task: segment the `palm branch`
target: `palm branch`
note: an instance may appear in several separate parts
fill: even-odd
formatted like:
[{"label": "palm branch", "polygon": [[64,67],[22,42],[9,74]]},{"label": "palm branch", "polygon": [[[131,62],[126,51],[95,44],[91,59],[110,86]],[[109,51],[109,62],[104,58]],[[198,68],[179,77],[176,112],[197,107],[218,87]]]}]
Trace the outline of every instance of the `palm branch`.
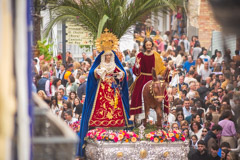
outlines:
[{"label": "palm branch", "polygon": [[121,38],[130,26],[134,25],[141,17],[155,10],[160,10],[165,12],[175,7],[173,2],[178,0],[134,0],[129,3],[128,4],[128,0],[64,0],[62,3],[57,5],[51,9],[54,16],[45,29],[44,34],[45,38],[48,35],[51,29],[57,22],[62,21],[66,21],[66,20],[74,22],[74,23],[83,25],[86,28],[93,34],[94,38],[97,38],[102,32],[104,28],[108,28],[112,32],[119,38]]}]

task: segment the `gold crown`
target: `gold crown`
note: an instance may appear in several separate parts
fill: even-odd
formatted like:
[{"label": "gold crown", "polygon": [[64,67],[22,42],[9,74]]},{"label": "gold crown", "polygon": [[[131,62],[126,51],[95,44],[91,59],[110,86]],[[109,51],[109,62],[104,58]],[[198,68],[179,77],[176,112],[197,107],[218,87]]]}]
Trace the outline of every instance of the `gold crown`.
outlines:
[{"label": "gold crown", "polygon": [[96,47],[99,52],[105,51],[106,52],[113,50],[116,51],[118,47],[118,39],[112,32],[111,34],[107,28],[105,28],[104,33],[102,33],[100,37],[96,40]]},{"label": "gold crown", "polygon": [[150,29],[146,29],[146,38],[150,38],[151,30]]}]

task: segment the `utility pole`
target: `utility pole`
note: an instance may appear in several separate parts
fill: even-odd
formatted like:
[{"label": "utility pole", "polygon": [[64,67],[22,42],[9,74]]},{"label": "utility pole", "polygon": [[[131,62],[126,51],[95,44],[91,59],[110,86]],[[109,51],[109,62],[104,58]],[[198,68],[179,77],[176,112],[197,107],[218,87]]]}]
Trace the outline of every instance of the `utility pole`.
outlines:
[{"label": "utility pole", "polygon": [[63,64],[66,65],[66,21],[62,21],[62,50]]}]

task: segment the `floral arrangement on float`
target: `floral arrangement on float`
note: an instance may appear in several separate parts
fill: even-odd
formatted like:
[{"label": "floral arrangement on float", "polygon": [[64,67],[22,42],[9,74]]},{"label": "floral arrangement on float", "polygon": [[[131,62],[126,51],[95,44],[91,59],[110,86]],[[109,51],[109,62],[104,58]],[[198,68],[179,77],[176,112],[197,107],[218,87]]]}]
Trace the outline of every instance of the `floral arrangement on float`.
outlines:
[{"label": "floral arrangement on float", "polygon": [[69,124],[69,127],[72,128],[75,133],[78,133],[80,130],[80,121],[77,121],[71,124]]},{"label": "floral arrangement on float", "polygon": [[125,131],[121,130],[116,132],[108,131],[102,128],[99,128],[95,129],[88,131],[87,136],[86,134],[85,140],[98,141],[115,142],[126,142],[126,143],[130,142],[135,143],[136,141],[140,141],[140,139],[138,135],[131,131]]},{"label": "floral arrangement on float", "polygon": [[171,131],[173,130],[164,131],[166,130],[159,130],[157,131],[151,132],[145,135],[145,139],[148,141],[155,142],[155,143],[170,142],[181,141],[185,141],[185,138],[184,133],[180,132],[182,131],[177,130]]},{"label": "floral arrangement on float", "polygon": [[185,134],[178,130],[171,131],[173,130],[164,131],[166,130],[160,130],[148,133],[149,134],[145,134],[144,138],[142,139],[139,138],[139,135],[131,131],[126,131],[122,130],[114,132],[112,131],[108,131],[102,128],[98,128],[88,131],[88,132],[85,138],[85,140],[93,141],[94,142],[100,141],[111,142],[118,143],[116,142],[127,143],[135,143],[135,142],[143,140],[152,142],[156,143],[169,142],[181,141],[185,141]]}]

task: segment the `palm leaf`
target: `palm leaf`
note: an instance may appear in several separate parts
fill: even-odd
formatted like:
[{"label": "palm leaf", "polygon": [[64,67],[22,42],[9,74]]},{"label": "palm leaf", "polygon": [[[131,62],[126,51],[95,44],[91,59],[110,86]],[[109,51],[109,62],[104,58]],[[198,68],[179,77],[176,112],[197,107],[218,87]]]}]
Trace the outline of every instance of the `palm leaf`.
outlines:
[{"label": "palm leaf", "polygon": [[65,0],[60,4],[53,8],[52,11],[55,15],[48,25],[46,30],[45,35],[48,35],[53,25],[60,21],[66,20],[70,20],[78,24],[78,23],[86,27],[94,36],[94,38],[97,38],[104,28],[108,28],[112,32],[120,39],[128,29],[130,26],[134,25],[138,21],[144,16],[156,10],[160,10],[167,13],[170,9],[174,9],[178,5],[183,4],[183,0],[135,0],[128,3],[128,0],[79,0],[79,4],[74,0]]}]

